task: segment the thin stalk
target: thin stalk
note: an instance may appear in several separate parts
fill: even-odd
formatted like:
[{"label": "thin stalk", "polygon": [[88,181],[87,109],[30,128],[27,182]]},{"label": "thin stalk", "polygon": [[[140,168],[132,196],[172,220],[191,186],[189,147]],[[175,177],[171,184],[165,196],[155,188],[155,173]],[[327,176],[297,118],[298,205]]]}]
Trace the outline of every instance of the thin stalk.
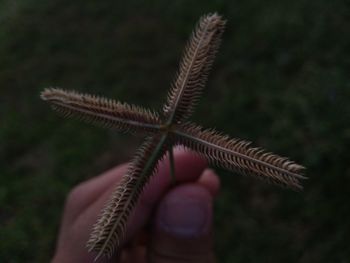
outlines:
[{"label": "thin stalk", "polygon": [[175,172],[175,168],[174,159],[173,148],[171,147],[170,146],[168,151],[169,153],[170,170],[171,181],[174,186],[176,182]]}]

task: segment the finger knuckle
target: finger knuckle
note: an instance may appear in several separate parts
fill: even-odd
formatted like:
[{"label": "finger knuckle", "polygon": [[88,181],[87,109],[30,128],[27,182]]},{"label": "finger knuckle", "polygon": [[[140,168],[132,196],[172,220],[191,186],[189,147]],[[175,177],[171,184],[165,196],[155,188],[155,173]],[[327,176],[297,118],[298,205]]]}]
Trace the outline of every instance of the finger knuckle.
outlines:
[{"label": "finger knuckle", "polygon": [[66,200],[66,207],[70,209],[73,208],[73,209],[77,207],[79,204],[84,195],[84,188],[82,184],[80,184],[72,189],[68,194]]}]

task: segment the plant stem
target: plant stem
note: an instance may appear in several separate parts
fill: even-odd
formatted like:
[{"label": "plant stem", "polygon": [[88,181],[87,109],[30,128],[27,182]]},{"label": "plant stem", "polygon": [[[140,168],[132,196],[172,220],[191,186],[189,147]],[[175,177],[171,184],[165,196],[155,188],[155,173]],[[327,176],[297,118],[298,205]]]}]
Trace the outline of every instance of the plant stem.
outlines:
[{"label": "plant stem", "polygon": [[171,146],[168,151],[169,153],[170,169],[170,171],[171,181],[174,186],[176,182],[175,174],[175,170],[174,159],[173,149]]}]

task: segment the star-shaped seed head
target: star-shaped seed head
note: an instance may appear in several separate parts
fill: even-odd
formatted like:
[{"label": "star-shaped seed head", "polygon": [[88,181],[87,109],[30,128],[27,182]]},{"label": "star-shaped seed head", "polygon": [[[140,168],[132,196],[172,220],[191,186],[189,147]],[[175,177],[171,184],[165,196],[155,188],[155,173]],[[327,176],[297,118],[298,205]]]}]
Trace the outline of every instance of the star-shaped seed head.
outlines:
[{"label": "star-shaped seed head", "polygon": [[217,13],[204,15],[199,21],[187,44],[175,80],[172,84],[165,104],[161,113],[151,110],[95,96],[53,88],[46,89],[41,94],[42,99],[49,102],[53,108],[67,117],[72,116],[99,125],[119,131],[146,135],[146,139],[131,162],[127,172],[115,189],[94,227],[87,245],[89,249],[97,252],[96,259],[103,255],[110,256],[118,250],[122,243],[129,216],[135,206],[144,187],[155,172],[159,162],[168,150],[171,155],[173,145],[182,145],[196,152],[208,160],[211,164],[234,172],[259,178],[272,183],[298,190],[302,188],[300,180],[306,178],[302,175],[304,167],[293,162],[283,157],[267,152],[261,148],[251,147],[249,142],[223,135],[212,129],[204,129],[200,126],[188,120],[200,98],[220,43],[225,24],[224,20]]}]

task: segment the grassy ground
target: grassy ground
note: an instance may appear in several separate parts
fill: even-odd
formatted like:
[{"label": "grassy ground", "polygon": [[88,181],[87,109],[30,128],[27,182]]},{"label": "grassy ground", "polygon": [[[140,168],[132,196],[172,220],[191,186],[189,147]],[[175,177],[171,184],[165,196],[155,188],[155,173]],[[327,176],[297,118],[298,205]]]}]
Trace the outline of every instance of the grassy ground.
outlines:
[{"label": "grassy ground", "polygon": [[76,122],[61,119],[39,100],[39,91],[46,87],[55,86],[114,97],[121,100],[156,108],[160,106],[175,72],[180,54],[189,34],[200,15],[213,11],[223,14],[228,20],[224,41],[202,101],[193,119],[207,126],[214,126],[229,134],[250,140],[272,151],[286,155],[308,167],[307,174],[310,178],[306,183],[304,193],[295,193],[220,171],[224,187],[216,206],[216,251],[220,262],[350,262],[350,217],[349,196],[350,174],[348,150],[350,146],[350,76],[349,2],[337,0],[256,1],[148,1],[148,5],[135,1],[83,1],[1,0],[0,5],[0,256],[2,262],[47,262],[52,255],[65,195],[74,185],[118,163],[129,159],[133,149],[124,145],[137,145],[138,139],[120,135]]}]

